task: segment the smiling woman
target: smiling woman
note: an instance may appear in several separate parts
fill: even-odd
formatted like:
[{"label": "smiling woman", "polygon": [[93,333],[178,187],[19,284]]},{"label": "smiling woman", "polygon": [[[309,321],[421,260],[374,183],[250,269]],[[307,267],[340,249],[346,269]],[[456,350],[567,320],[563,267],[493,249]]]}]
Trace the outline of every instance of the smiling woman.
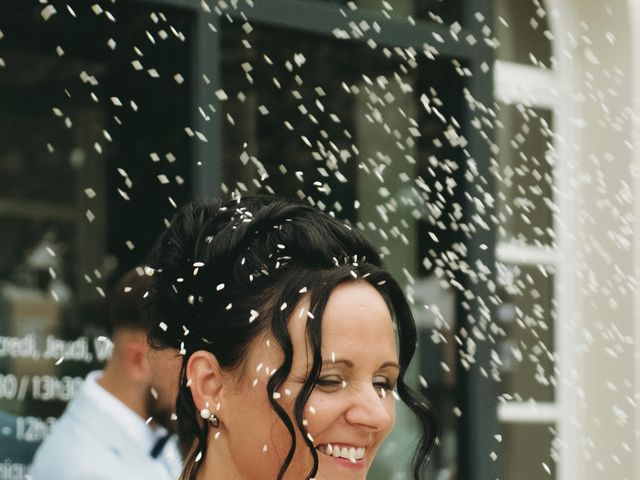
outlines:
[{"label": "smiling woman", "polygon": [[436,440],[436,421],[427,403],[407,386],[403,379],[415,349],[416,333],[411,311],[397,282],[381,268],[378,252],[359,234],[333,218],[309,206],[268,197],[244,198],[224,204],[217,201],[188,205],[179,212],[159,240],[149,261],[154,273],[152,338],[158,348],[178,348],[183,356],[177,412],[184,444],[189,453],[182,479],[364,479],[382,441],[395,425],[395,402],[401,398],[419,418],[423,431],[414,456],[413,475],[417,480]]}]

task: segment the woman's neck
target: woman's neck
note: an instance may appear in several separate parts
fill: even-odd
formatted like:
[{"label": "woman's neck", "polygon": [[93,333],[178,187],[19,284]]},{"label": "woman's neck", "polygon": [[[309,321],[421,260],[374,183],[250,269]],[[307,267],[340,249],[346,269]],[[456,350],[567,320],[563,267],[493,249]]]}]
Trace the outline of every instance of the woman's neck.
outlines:
[{"label": "woman's neck", "polygon": [[[203,455],[201,468],[196,476],[196,480],[217,480],[221,479],[230,480],[243,480],[241,475],[233,461],[227,438],[223,429],[210,429],[207,444],[207,450]],[[218,439],[214,438],[216,433],[219,433]]]}]

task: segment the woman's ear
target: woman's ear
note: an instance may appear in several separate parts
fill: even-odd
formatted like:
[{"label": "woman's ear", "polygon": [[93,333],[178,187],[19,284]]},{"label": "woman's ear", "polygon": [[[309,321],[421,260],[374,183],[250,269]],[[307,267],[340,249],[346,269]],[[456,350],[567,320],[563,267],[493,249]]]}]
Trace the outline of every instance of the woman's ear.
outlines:
[{"label": "woman's ear", "polygon": [[222,399],[221,398],[223,391],[223,377],[221,368],[215,356],[210,352],[203,350],[198,350],[192,354],[188,361],[186,371],[187,383],[190,388],[193,400],[195,405],[198,410],[206,409],[215,414],[220,407]]}]

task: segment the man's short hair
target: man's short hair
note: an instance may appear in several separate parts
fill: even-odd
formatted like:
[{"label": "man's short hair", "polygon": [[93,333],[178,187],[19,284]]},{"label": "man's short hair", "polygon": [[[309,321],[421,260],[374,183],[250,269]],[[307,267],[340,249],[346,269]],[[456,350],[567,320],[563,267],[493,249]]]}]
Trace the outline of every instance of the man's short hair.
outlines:
[{"label": "man's short hair", "polygon": [[136,267],[125,273],[117,282],[111,291],[108,300],[108,316],[107,327],[111,336],[120,328],[146,329],[148,325],[146,318],[147,312],[147,301],[148,293],[152,286],[153,282],[153,278],[145,273],[143,267]]}]

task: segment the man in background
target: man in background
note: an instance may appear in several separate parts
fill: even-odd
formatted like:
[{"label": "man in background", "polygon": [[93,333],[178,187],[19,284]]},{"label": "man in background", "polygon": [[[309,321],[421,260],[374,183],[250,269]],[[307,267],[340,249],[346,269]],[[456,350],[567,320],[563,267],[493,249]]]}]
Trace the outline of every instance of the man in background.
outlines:
[{"label": "man in background", "polygon": [[32,480],[176,480],[180,474],[182,464],[174,432],[177,425],[173,413],[177,395],[180,361],[179,351],[169,349],[151,354],[146,337],[145,302],[146,294],[151,287],[152,278],[146,275],[142,267],[130,271],[118,281],[109,298],[109,319],[114,350],[103,371],[90,372],[76,396],[69,404],[50,435],[37,451],[31,470]]}]

